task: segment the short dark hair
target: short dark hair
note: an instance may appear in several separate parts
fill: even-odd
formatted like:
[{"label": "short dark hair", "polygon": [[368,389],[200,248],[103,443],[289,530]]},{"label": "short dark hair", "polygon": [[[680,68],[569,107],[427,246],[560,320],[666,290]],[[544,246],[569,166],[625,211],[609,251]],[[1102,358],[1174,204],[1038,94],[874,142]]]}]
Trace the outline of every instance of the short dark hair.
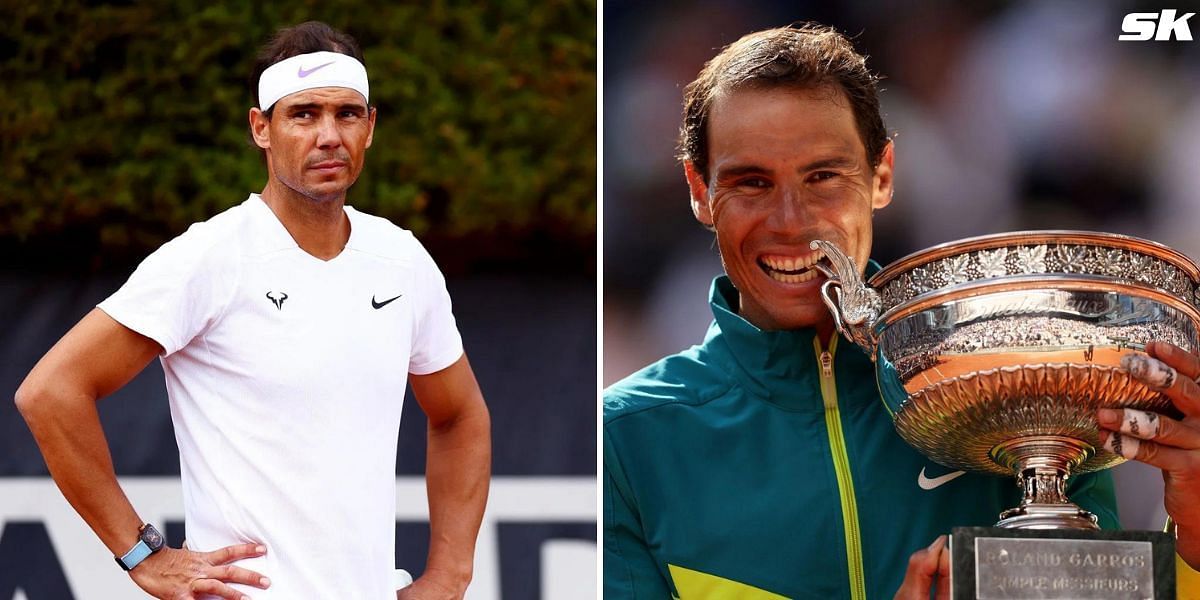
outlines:
[{"label": "short dark hair", "polygon": [[[260,106],[258,91],[258,83],[263,72],[272,65],[291,57],[314,52],[325,51],[342,53],[353,57],[365,65],[361,49],[354,38],[319,21],[309,21],[294,26],[279,29],[260,50],[256,57],[251,78],[251,87],[255,106]],[[269,119],[274,106],[265,112]]]},{"label": "short dark hair", "polygon": [[831,27],[811,22],[806,22],[749,34],[727,46],[704,66],[697,78],[685,88],[684,118],[679,141],[679,159],[692,162],[701,177],[708,178],[708,122],[714,100],[721,94],[743,88],[786,88],[811,89],[830,85],[840,88],[848,99],[871,166],[877,168],[888,139],[880,111],[878,97],[879,76],[867,69],[866,57],[855,50],[849,39]]}]

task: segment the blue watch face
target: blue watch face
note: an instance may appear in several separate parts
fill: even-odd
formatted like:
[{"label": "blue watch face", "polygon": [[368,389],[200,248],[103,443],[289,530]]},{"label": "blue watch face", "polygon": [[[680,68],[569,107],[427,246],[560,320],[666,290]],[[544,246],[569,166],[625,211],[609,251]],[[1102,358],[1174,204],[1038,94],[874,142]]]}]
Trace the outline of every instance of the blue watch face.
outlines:
[{"label": "blue watch face", "polygon": [[151,525],[147,524],[143,529],[139,538],[146,543],[153,552],[161,548],[164,542],[162,535]]}]

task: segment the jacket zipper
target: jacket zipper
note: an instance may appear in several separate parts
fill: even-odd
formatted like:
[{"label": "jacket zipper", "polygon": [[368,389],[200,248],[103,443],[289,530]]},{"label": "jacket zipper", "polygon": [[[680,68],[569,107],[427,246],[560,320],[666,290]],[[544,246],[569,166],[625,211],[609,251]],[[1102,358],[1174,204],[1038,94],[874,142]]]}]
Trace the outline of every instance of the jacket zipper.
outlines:
[{"label": "jacket zipper", "polygon": [[828,350],[821,349],[819,336],[814,336],[814,348],[819,358],[820,370],[820,386],[825,412],[825,419],[836,477],[838,482],[843,519],[851,595],[851,600],[866,600],[865,580],[855,494],[838,404],[836,386],[833,370],[833,354],[836,350],[838,338],[834,336]]}]

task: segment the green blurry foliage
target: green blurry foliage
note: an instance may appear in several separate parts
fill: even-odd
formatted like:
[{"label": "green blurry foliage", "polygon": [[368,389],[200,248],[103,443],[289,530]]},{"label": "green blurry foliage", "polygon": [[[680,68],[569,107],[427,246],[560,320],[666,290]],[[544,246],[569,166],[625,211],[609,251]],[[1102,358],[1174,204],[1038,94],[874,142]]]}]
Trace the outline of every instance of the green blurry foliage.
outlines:
[{"label": "green blurry foliage", "polygon": [[255,52],[277,28],[316,19],[354,35],[362,47],[371,81],[371,102],[380,113],[364,173],[349,194],[348,203],[418,232],[443,239],[521,237],[589,240],[595,237],[596,38],[594,1],[427,2],[419,4],[338,0],[273,3],[214,2],[195,0],[97,4],[80,2],[4,0],[0,28],[0,238],[24,242],[67,235],[94,239],[87,244],[99,252],[142,253],[263,188],[267,170],[247,134],[247,113],[252,101],[249,78]]}]

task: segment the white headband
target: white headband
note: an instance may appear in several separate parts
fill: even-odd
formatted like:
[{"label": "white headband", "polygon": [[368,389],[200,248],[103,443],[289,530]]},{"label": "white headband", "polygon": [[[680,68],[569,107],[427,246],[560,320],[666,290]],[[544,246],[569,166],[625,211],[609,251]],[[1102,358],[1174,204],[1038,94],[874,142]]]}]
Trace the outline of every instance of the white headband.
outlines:
[{"label": "white headband", "polygon": [[340,87],[352,89],[362,94],[364,101],[368,100],[368,82],[365,67],[352,56],[334,52],[321,51],[291,57],[272,65],[263,72],[258,83],[260,109],[266,111],[276,102],[283,97],[303,90],[324,87]]}]

